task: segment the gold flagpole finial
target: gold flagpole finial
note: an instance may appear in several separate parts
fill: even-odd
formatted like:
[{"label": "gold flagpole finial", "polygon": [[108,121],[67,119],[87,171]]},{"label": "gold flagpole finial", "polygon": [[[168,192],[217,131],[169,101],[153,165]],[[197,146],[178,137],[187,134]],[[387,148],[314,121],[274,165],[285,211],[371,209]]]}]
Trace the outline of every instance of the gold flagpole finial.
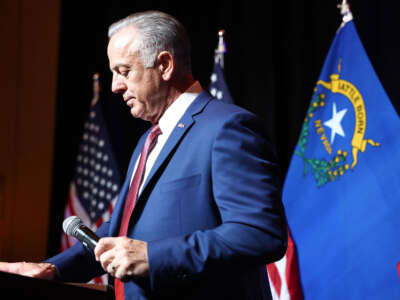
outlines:
[{"label": "gold flagpole finial", "polygon": [[350,8],[350,6],[347,1],[348,0],[342,0],[342,3],[340,4],[338,4],[338,8],[340,8],[340,12],[342,16],[342,22],[341,27],[342,27],[348,22],[354,19],[353,18]]},{"label": "gold flagpole finial", "polygon": [[218,46],[216,50],[215,51],[215,60],[217,64],[219,62],[221,65],[223,69],[224,66],[224,53],[226,53],[226,47],[224,38],[225,34],[225,30],[221,29],[218,33]]},{"label": "gold flagpole finial", "polygon": [[99,73],[96,72],[93,76],[93,97],[91,103],[92,106],[94,106],[97,102],[99,99],[100,89],[99,76],[100,78]]}]

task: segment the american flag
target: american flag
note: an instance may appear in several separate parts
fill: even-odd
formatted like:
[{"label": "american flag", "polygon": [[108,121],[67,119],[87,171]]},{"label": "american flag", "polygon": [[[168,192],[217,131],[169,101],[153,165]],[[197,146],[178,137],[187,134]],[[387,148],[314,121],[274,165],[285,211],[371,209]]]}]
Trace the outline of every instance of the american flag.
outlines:
[{"label": "american flag", "polygon": [[[112,151],[105,123],[103,118],[101,106],[99,99],[99,84],[98,75],[94,77],[94,97],[90,109],[89,116],[84,125],[84,130],[80,144],[76,162],[74,177],[70,185],[69,197],[66,205],[64,217],[66,218],[72,215],[76,215],[90,228],[95,232],[103,223],[108,220],[112,212],[119,193],[121,178]],[[63,232],[61,240],[61,250],[63,251],[77,242],[75,238],[68,236]],[[107,283],[107,276],[92,279],[94,283]]]},{"label": "american flag", "polygon": [[228,87],[225,81],[223,67],[224,69],[224,53],[226,53],[226,48],[224,40],[224,35],[225,31],[220,29],[219,33],[219,41],[217,49],[215,51],[213,72],[210,78],[209,93],[210,91],[211,95],[224,102],[229,103],[234,103],[229,91]]},{"label": "american flag", "polygon": [[300,279],[295,245],[293,241],[289,229],[288,232],[288,245],[287,250],[283,258],[278,261],[271,263],[267,265],[267,269],[269,277],[269,281],[273,300],[299,300],[303,299],[302,292],[300,284]]}]

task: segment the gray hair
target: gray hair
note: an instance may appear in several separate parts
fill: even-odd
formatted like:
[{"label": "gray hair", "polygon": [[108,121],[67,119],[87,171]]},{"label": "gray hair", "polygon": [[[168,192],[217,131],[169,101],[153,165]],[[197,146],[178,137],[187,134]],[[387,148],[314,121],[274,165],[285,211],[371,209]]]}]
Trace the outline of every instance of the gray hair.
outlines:
[{"label": "gray hair", "polygon": [[175,59],[177,71],[179,71],[183,74],[187,74],[191,73],[191,60],[190,56],[191,48],[189,39],[183,26],[180,22],[173,17],[165,13],[157,11],[146,11],[130,15],[114,23],[109,27],[108,36],[110,38],[123,28],[130,26],[134,27],[138,33],[138,37],[136,41],[134,49],[130,49],[131,54],[138,53],[144,66],[148,68],[154,67],[156,59],[159,53],[163,51],[168,51]]}]

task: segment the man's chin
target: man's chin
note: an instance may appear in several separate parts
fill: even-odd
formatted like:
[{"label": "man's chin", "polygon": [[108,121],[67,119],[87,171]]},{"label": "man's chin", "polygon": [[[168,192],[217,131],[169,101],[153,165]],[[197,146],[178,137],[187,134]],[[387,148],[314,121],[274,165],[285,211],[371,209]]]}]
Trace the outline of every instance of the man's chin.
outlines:
[{"label": "man's chin", "polygon": [[133,108],[131,108],[130,112],[133,117],[136,118],[141,118],[141,116],[139,112]]},{"label": "man's chin", "polygon": [[132,108],[130,112],[131,112],[131,115],[135,118],[141,119],[145,121],[149,121],[148,117],[147,119],[146,117],[143,113],[139,112],[136,110],[135,110]]}]

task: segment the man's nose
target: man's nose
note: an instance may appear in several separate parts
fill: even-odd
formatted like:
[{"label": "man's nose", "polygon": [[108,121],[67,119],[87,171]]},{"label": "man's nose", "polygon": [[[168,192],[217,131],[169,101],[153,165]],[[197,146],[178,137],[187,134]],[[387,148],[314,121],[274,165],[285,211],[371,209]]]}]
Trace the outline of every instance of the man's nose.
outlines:
[{"label": "man's nose", "polygon": [[120,93],[126,90],[126,85],[122,79],[118,74],[114,75],[113,76],[111,89],[113,93]]}]

